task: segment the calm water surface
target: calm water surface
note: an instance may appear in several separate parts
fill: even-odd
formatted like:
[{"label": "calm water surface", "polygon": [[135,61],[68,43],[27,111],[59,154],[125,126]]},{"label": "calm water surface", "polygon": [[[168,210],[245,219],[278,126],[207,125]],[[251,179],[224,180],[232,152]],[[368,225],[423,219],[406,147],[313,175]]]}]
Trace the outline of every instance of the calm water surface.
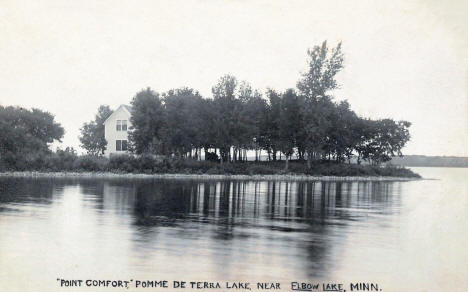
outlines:
[{"label": "calm water surface", "polygon": [[[414,168],[425,177],[438,179],[407,182],[284,182],[151,180],[42,179],[0,178],[0,291],[75,291],[69,288],[60,288],[56,279],[125,279],[207,281],[280,281],[284,291],[289,291],[290,281],[378,282],[383,291],[464,291],[468,285],[468,169],[442,168]],[[109,288],[96,291],[115,291]],[[82,288],[76,291],[94,291]]]}]

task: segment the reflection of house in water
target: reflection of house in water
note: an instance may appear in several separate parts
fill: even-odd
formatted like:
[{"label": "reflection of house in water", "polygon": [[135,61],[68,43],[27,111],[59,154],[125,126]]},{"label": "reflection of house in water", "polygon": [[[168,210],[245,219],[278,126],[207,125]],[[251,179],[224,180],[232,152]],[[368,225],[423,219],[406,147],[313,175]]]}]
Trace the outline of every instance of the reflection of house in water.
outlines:
[{"label": "reflection of house in water", "polygon": [[136,198],[136,185],[128,181],[114,181],[110,180],[104,182],[103,187],[103,200],[104,208],[108,210],[114,210],[119,213],[127,214],[131,214]]}]

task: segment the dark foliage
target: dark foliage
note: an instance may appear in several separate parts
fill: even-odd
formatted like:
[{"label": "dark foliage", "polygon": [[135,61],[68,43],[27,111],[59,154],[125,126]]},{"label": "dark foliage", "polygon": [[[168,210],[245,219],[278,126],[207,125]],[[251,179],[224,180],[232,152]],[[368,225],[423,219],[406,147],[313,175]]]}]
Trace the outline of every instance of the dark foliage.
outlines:
[{"label": "dark foliage", "polygon": [[109,106],[105,105],[101,105],[98,109],[98,113],[96,115],[94,120],[84,124],[82,128],[80,129],[81,135],[79,138],[82,147],[86,150],[89,155],[103,155],[106,149],[107,143],[105,139],[104,127],[104,123],[108,117],[113,113]]},{"label": "dark foliage", "polygon": [[7,170],[12,169],[23,170],[44,165],[48,154],[50,153],[49,146],[53,141],[60,141],[64,134],[64,130],[59,124],[55,122],[53,114],[36,109],[29,110],[18,107],[0,107],[0,164],[2,168]]},{"label": "dark foliage", "polygon": [[[306,161],[309,171],[315,162],[320,161],[348,162],[356,155],[358,165],[363,161],[376,165],[389,161],[393,157],[402,155],[401,150],[410,139],[409,131],[410,123],[405,121],[395,121],[391,119],[372,120],[360,117],[353,111],[347,101],[335,102],[331,93],[339,87],[335,77],[343,68],[343,55],[340,44],[330,49],[324,41],[320,46],[316,46],[308,51],[307,69],[297,83],[297,90],[289,89],[281,93],[268,88],[265,100],[259,91],[255,90],[246,82],[240,82],[232,75],[223,75],[212,88],[212,98],[203,99],[196,90],[184,87],[160,94],[148,89],[141,91],[133,98],[130,137],[136,154],[147,153],[199,159],[204,148],[207,161],[219,161],[222,166],[227,162],[246,162],[247,150],[255,151],[255,161],[259,160],[261,151],[266,151],[269,161],[276,161],[279,154],[285,159],[284,171],[288,170],[290,159],[297,158],[302,161]],[[236,172],[235,167],[226,165],[225,171]]]}]

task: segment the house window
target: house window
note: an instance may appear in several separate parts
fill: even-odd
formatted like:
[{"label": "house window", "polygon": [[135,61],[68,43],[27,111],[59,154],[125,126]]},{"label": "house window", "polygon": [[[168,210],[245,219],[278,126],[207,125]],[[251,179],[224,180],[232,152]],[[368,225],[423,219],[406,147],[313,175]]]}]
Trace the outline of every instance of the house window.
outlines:
[{"label": "house window", "polygon": [[123,120],[121,121],[122,123],[122,131],[127,131],[127,120]]},{"label": "house window", "polygon": [[128,144],[127,140],[116,140],[116,151],[127,151],[128,149]]},{"label": "house window", "polygon": [[121,120],[117,120],[116,129],[117,131],[121,131],[122,129],[122,121]]}]

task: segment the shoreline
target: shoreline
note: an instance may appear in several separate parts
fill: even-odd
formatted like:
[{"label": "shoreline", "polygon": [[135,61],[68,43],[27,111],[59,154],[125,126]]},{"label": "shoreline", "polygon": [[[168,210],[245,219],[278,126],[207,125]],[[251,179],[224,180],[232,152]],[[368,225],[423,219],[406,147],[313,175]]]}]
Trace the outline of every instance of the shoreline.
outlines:
[{"label": "shoreline", "polygon": [[123,173],[101,172],[48,172],[26,171],[15,171],[13,172],[1,172],[0,177],[13,177],[36,178],[98,178],[145,179],[183,179],[206,180],[244,180],[267,181],[354,181],[411,181],[420,180],[424,178],[380,176],[320,176],[287,174],[273,175],[237,175],[216,174],[212,175],[208,174],[163,174]]}]

